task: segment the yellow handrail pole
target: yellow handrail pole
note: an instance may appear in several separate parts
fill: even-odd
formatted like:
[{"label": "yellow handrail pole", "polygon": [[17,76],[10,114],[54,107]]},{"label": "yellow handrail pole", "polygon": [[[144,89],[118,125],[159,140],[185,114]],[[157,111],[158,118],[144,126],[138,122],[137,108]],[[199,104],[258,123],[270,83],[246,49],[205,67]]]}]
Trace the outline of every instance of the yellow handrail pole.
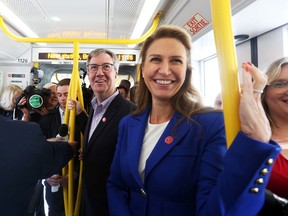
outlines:
[{"label": "yellow handrail pole", "polygon": [[138,44],[142,42],[150,35],[155,31],[159,23],[161,12],[159,12],[155,17],[152,25],[148,31],[145,34],[139,38],[135,39],[101,39],[81,38],[31,38],[19,37],[13,34],[5,25],[2,16],[0,16],[0,26],[5,33],[10,37],[15,40],[19,42],[40,43],[72,43],[77,42],[81,44]]},{"label": "yellow handrail pole", "polygon": [[214,35],[218,59],[219,66],[220,70],[220,75],[222,92],[223,106],[224,116],[226,135],[227,146],[229,148],[237,134],[240,130],[239,108],[240,94],[238,76],[238,69],[237,64],[235,47],[233,34],[231,20],[231,11],[230,0],[211,0],[212,18],[214,30]]},{"label": "yellow handrail pole", "polygon": [[59,82],[58,73],[57,71],[55,75],[57,82]]},{"label": "yellow handrail pole", "polygon": [[[82,182],[83,176],[82,178],[83,170],[83,162],[84,161],[80,160],[80,166],[78,183],[78,187],[76,200],[74,212],[74,216],[78,216],[80,212],[80,208],[82,193]],[[80,148],[83,153],[83,143],[84,137],[82,133],[81,135],[81,146]]]},{"label": "yellow handrail pole", "polygon": [[[69,87],[70,98],[75,99],[76,99],[77,87],[78,83],[77,82],[79,78],[79,70],[78,65],[79,57],[78,59],[79,53],[79,44],[78,42],[74,42],[73,59],[73,65],[72,76],[70,82],[70,89]],[[72,216],[73,214],[74,200],[74,161],[73,159],[69,161],[68,168],[68,211],[67,209],[68,216]],[[73,142],[74,140],[75,142],[75,122],[76,114],[75,109],[74,109],[70,111],[69,125],[70,131],[69,141]]]},{"label": "yellow handrail pole", "polygon": [[[62,172],[63,176],[66,176],[68,173],[68,189],[67,187],[63,188],[63,194],[65,211],[65,215],[68,216],[72,214],[72,210],[69,211],[70,208],[73,208],[73,202],[72,205],[69,202],[74,199],[72,198],[71,200],[71,193],[69,189],[69,186],[71,189],[71,183],[73,186],[73,177],[74,171],[73,173],[74,167],[74,163],[73,159],[69,161],[68,166],[65,167]],[[69,125],[69,141],[74,141],[75,137],[74,134],[76,134],[72,131],[75,131],[75,117],[73,117],[73,111],[75,114],[75,110],[69,111],[67,104],[65,110],[64,123],[68,125]],[[74,74],[75,68],[73,64],[72,76],[70,82],[69,90],[68,94],[68,98],[73,98],[73,94],[74,95],[76,95],[76,91],[74,86],[73,85],[73,75],[75,78],[75,71]],[[72,195],[74,191],[75,190],[72,190]],[[77,66],[78,68],[78,62],[77,64],[76,68]],[[78,53],[76,56],[78,57]],[[76,76],[77,78],[77,74],[76,72]],[[76,70],[78,70],[77,67]]]},{"label": "yellow handrail pole", "polygon": [[[69,215],[68,214],[67,209],[68,211],[68,200],[67,202],[68,198],[68,191],[67,187],[63,187],[63,198],[64,202],[65,216]],[[68,165],[66,166],[62,169],[62,176],[66,176],[68,172]]]},{"label": "yellow handrail pole", "polygon": [[[83,166],[83,162],[84,161],[80,160],[80,166],[78,184],[78,188],[76,200],[74,212],[74,216],[78,216],[80,212],[80,208],[82,192],[82,182]],[[80,79],[79,78],[77,89],[77,93],[78,100],[83,110],[85,109],[84,106],[84,102]],[[80,151],[83,152],[83,148],[84,138],[83,134],[81,132],[81,140],[80,147]]]},{"label": "yellow handrail pole", "polygon": [[34,61],[33,66],[38,69],[39,67],[39,62],[35,62]]},{"label": "yellow handrail pole", "polygon": [[[63,197],[64,203],[65,215],[68,216],[68,211],[67,213],[68,207],[68,189],[67,187],[63,187]],[[70,111],[67,106],[67,103],[66,103],[64,119],[64,122],[63,123],[69,126],[69,121]],[[66,176],[68,173],[69,162],[68,165],[63,168],[62,171],[62,176]],[[70,90],[68,93],[68,97],[69,99]],[[59,81],[58,78],[57,80]],[[69,135],[70,137],[70,134]]]}]

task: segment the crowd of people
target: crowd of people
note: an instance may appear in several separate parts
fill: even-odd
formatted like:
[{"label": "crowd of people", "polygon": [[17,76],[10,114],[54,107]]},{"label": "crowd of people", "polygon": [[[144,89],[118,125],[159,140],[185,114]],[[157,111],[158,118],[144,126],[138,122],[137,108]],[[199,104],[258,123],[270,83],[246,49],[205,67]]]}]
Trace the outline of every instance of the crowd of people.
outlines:
[{"label": "crowd of people", "polygon": [[[242,64],[243,76],[239,109],[241,128],[231,146],[227,150],[223,115],[221,93],[216,100],[215,108],[208,107],[203,104],[201,95],[192,83],[191,46],[191,38],[186,31],[176,26],[161,26],[144,41],[140,52],[139,79],[133,88],[128,80],[122,80],[115,88],[119,67],[119,61],[116,54],[107,49],[98,48],[90,52],[86,64],[88,77],[93,94],[90,111],[83,110],[78,101],[67,97],[71,79],[60,80],[57,84],[51,82],[45,86],[51,92],[45,99],[45,105],[39,109],[32,110],[27,107],[27,97],[19,98],[23,91],[20,87],[10,84],[3,92],[0,99],[0,134],[2,146],[0,153],[0,171],[5,174],[5,178],[1,178],[0,215],[39,215],[60,216],[65,215],[62,187],[67,187],[67,176],[62,176],[61,170],[73,157],[76,165],[74,170],[76,183],[79,176],[78,158],[83,161],[81,216],[155,216],[196,215],[215,216],[272,215],[287,215],[288,189],[285,185],[288,177],[286,171],[288,156],[287,122],[288,80],[288,58],[281,58],[272,63],[265,74],[249,62]],[[63,120],[65,109],[76,110],[75,131],[75,142],[59,142],[56,138]],[[79,151],[80,135],[82,131],[84,138],[83,150]],[[48,212],[43,212],[43,195],[48,206]]]}]

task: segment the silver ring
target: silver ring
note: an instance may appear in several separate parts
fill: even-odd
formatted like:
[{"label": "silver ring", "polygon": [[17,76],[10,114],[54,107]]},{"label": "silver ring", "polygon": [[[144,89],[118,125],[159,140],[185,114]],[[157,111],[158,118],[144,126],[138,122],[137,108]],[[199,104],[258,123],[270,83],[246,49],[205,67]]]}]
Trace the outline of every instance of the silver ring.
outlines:
[{"label": "silver ring", "polygon": [[253,89],[253,92],[256,93],[262,94],[263,92],[263,90]]}]

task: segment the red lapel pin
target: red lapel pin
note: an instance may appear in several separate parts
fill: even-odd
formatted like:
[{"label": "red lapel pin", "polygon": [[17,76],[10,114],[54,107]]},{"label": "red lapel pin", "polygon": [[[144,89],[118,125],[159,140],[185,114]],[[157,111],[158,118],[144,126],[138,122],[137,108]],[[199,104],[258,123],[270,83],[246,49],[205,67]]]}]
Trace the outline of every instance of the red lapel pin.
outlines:
[{"label": "red lapel pin", "polygon": [[165,143],[167,144],[171,144],[173,141],[173,137],[171,136],[169,136],[165,138]]}]

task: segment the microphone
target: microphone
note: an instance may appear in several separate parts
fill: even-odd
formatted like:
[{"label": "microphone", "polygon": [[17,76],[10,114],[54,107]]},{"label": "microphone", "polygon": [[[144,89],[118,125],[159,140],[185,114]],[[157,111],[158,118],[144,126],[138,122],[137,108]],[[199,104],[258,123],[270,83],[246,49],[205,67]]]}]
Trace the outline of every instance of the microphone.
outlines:
[{"label": "microphone", "polygon": [[[60,187],[60,183],[55,186],[51,186],[51,192],[53,193],[58,191]],[[56,177],[60,175],[56,174],[51,177]]]},{"label": "microphone", "polygon": [[[56,141],[68,142],[68,126],[65,124],[61,124],[58,130],[58,133],[56,137]],[[53,193],[58,191],[60,187],[60,184],[59,184],[55,186],[51,186],[51,192],[53,192]],[[57,174],[55,175],[52,176],[55,177],[59,175]]]},{"label": "microphone", "polygon": [[61,124],[58,130],[58,135],[57,133],[56,139],[57,141],[68,142],[68,126],[65,124]]}]

